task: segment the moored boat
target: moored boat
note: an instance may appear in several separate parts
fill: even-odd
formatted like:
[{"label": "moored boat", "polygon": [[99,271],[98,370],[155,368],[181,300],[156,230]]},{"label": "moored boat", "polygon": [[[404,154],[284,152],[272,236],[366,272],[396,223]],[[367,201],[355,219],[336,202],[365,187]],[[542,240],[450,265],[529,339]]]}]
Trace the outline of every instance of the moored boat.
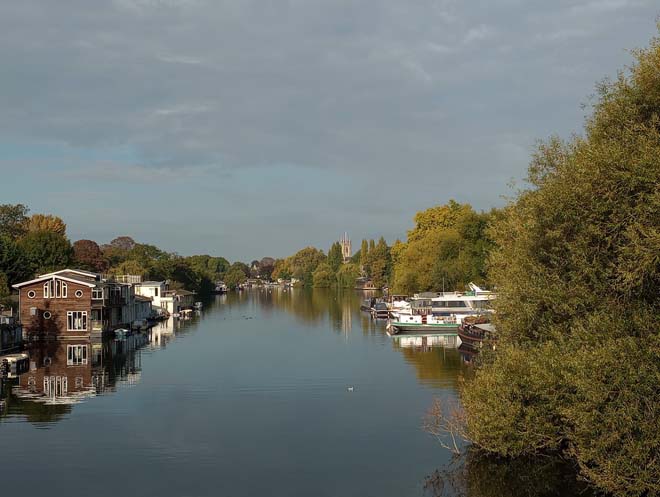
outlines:
[{"label": "moored boat", "polygon": [[372,318],[377,319],[385,319],[389,318],[390,311],[386,302],[378,301],[374,303],[371,309]]},{"label": "moored boat", "polygon": [[457,335],[457,331],[459,324],[455,316],[435,316],[431,314],[413,314],[395,313],[387,325],[388,331],[393,334],[404,333],[414,333],[418,334],[423,333],[445,334]]},{"label": "moored boat", "polygon": [[495,326],[483,319],[467,318],[458,330],[458,335],[461,339],[461,348],[476,352],[480,351],[485,343],[489,343],[494,349],[496,340],[497,340]]}]

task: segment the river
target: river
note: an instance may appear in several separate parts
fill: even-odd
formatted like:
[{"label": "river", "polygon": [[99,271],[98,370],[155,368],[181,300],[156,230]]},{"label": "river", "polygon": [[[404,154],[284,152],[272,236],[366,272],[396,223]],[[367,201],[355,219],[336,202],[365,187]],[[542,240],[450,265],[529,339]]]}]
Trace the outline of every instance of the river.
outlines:
[{"label": "river", "polygon": [[[373,321],[358,309],[363,295],[351,292],[258,289],[212,297],[200,315],[188,320],[171,319],[156,326],[143,341],[88,343],[87,356],[67,356],[66,344],[31,347],[32,370],[5,387],[6,410],[0,416],[0,486],[4,495],[57,496],[64,495],[127,496],[415,496],[449,492],[435,478],[450,466],[452,456],[422,429],[424,415],[435,397],[456,398],[458,381],[466,370],[458,350],[395,341],[385,333],[384,323]],[[515,475],[500,475],[502,496],[516,488]],[[552,485],[546,481],[543,492],[528,495],[554,495]],[[487,483],[495,468],[479,478]],[[470,494],[468,481],[459,492]]]}]

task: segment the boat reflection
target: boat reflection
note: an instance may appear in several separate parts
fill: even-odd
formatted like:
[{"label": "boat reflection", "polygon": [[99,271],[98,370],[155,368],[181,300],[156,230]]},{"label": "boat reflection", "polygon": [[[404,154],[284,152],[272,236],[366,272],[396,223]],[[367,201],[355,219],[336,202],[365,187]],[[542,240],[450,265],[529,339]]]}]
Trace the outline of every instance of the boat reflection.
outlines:
[{"label": "boat reflection", "polygon": [[465,367],[458,352],[454,337],[443,335],[410,336],[402,335],[396,335],[391,338],[393,348],[401,352],[405,361],[415,368],[417,377],[420,383],[434,387],[456,389],[460,377]]},{"label": "boat reflection", "polygon": [[437,335],[430,334],[426,335],[396,335],[392,336],[392,341],[402,348],[410,348],[422,350],[429,350],[435,347],[444,347],[454,349],[458,348],[458,341],[457,336],[449,335]]}]

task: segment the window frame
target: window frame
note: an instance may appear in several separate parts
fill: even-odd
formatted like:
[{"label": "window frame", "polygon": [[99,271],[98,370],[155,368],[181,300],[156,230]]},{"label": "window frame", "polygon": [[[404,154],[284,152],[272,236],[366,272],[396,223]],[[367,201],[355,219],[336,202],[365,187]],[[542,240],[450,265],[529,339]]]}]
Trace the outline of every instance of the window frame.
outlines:
[{"label": "window frame", "polygon": [[88,364],[88,346],[85,344],[73,344],[71,345],[67,345],[67,366],[79,366]]},{"label": "window frame", "polygon": [[[89,321],[88,311],[67,311],[67,331],[88,331]],[[80,320],[82,323],[82,327],[77,326],[77,320]]]}]

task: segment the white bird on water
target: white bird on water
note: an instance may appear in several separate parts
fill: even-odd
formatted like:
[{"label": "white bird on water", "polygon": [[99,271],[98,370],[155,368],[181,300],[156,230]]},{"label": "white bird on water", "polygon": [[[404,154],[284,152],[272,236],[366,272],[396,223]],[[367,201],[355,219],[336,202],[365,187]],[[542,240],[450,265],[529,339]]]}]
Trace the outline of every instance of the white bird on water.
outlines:
[{"label": "white bird on water", "polygon": [[354,391],[354,387],[352,386],[350,386],[346,389],[350,392],[353,392]]}]

